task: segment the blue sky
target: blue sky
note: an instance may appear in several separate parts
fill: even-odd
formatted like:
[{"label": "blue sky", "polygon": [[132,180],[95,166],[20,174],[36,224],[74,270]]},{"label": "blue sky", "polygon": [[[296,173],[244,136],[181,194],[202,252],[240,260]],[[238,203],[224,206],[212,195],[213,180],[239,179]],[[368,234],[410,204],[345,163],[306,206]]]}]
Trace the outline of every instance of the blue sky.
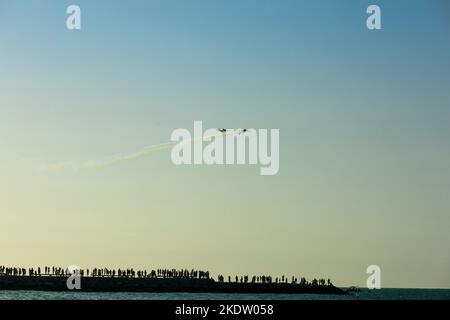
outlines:
[{"label": "blue sky", "polygon": [[[340,284],[365,283],[365,268],[370,264],[381,265],[387,286],[450,286],[449,236],[450,144],[450,80],[449,5],[442,1],[283,1],[0,1],[0,149],[3,199],[0,210],[6,223],[0,226],[0,240],[18,244],[16,249],[1,256],[12,264],[54,263],[159,266],[198,266],[219,273],[296,273],[330,277]],[[193,120],[203,120],[205,127],[280,128],[280,174],[269,179],[258,176],[259,168],[174,167],[166,153],[92,173],[42,173],[35,170],[39,163],[86,160],[138,150],[145,146],[167,141],[175,128],[192,128]],[[67,31],[65,7],[76,2],[82,9],[82,31]],[[366,7],[374,3],[382,7],[382,31],[369,31],[366,27]],[[47,249],[36,257],[28,247],[32,241]],[[61,239],[66,233],[83,234],[83,240]],[[68,226],[55,217],[80,217]],[[100,241],[99,249],[91,248],[92,241]]]}]

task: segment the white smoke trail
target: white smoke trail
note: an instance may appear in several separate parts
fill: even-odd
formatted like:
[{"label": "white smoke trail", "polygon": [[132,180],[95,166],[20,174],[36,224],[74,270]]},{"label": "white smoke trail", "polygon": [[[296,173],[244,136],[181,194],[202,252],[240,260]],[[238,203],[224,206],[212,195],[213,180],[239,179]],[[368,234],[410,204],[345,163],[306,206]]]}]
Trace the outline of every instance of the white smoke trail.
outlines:
[{"label": "white smoke trail", "polygon": [[40,165],[39,169],[41,171],[49,171],[72,170],[81,170],[101,168],[114,165],[119,163],[136,160],[156,152],[170,148],[180,143],[198,143],[215,137],[233,135],[237,135],[241,133],[241,131],[230,131],[232,132],[227,132],[198,138],[185,140],[181,142],[175,141],[157,144],[145,147],[138,151],[127,154],[119,154],[99,160],[80,162],[68,161],[57,163]]}]

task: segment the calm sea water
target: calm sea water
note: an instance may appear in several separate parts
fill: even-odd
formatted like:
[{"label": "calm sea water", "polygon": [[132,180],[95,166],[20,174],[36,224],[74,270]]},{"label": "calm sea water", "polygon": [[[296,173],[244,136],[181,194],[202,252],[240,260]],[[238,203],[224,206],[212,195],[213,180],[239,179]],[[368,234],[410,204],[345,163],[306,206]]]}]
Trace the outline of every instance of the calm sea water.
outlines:
[{"label": "calm sea water", "polygon": [[61,292],[23,291],[0,291],[0,300],[71,300],[75,299],[88,300],[192,300],[277,300],[373,300],[386,299],[390,300],[407,299],[429,299],[450,300],[450,289],[394,289],[364,290],[360,292],[354,293],[350,295],[326,295],[304,294],[232,294],[188,293],[131,293],[127,292],[113,293]]}]

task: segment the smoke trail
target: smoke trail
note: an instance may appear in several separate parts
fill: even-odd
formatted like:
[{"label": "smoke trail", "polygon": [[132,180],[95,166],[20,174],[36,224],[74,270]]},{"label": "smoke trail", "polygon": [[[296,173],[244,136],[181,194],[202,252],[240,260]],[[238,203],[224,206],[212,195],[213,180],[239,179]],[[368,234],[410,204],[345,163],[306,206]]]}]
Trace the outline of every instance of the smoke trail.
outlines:
[{"label": "smoke trail", "polygon": [[159,151],[168,149],[180,143],[198,143],[215,137],[233,135],[237,135],[241,133],[240,131],[232,131],[203,137],[181,141],[173,141],[145,147],[138,151],[127,154],[119,154],[99,160],[81,162],[67,161],[58,163],[41,165],[39,168],[40,171],[49,171],[72,170],[81,170],[101,168],[124,162],[133,161]]}]

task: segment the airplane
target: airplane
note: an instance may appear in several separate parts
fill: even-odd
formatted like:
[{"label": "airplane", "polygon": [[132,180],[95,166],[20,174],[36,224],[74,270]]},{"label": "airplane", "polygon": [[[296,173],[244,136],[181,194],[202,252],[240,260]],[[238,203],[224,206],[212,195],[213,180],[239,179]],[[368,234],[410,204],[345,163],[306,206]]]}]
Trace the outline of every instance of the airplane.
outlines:
[{"label": "airplane", "polygon": [[[217,130],[222,133],[226,133],[227,131],[227,129],[223,128],[218,128]],[[240,134],[244,133],[248,131],[248,129],[243,129],[241,130],[240,130],[239,134]]]}]

